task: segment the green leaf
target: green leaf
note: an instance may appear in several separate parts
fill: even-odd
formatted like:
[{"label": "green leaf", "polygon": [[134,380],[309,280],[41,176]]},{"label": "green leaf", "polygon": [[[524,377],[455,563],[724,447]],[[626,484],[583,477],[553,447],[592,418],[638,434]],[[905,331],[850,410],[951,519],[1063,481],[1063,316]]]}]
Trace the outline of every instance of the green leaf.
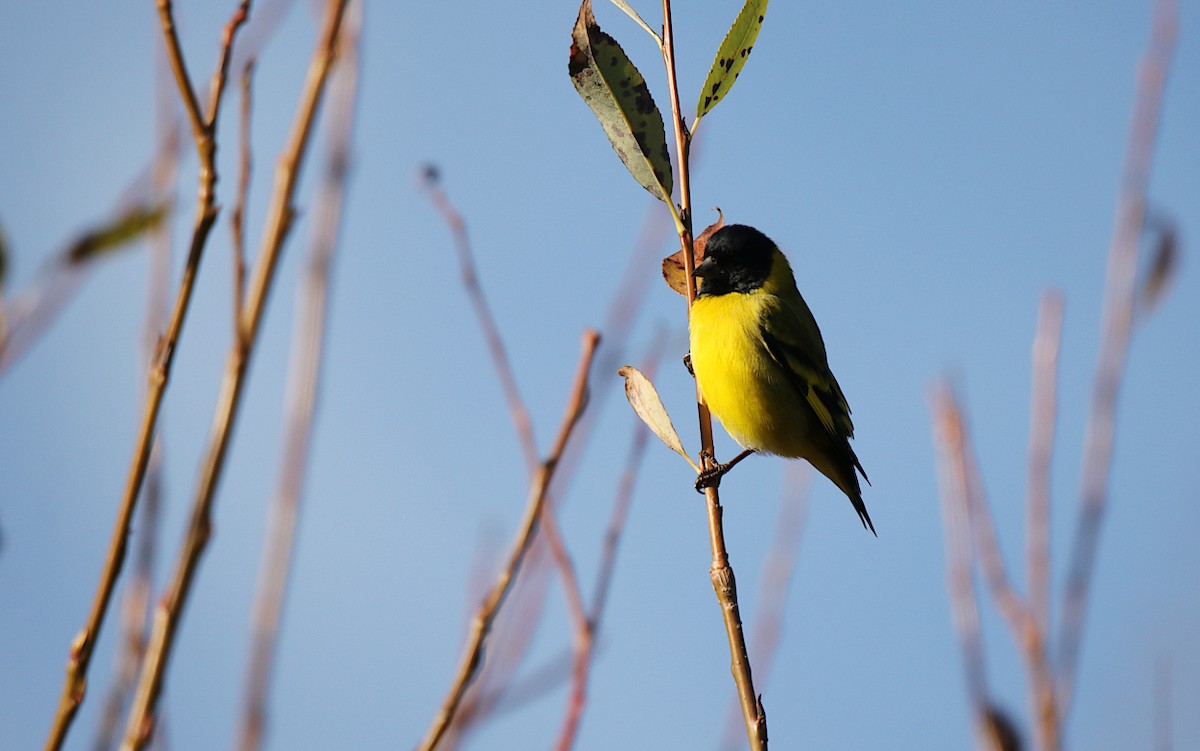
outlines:
[{"label": "green leaf", "polygon": [[704,84],[698,101],[696,118],[697,122],[724,98],[733,85],[746,62],[761,29],[768,0],[747,0],[723,41]]},{"label": "green leaf", "polygon": [[108,224],[87,232],[77,239],[68,250],[67,259],[70,264],[83,263],[134,241],[158,225],[167,215],[169,207],[166,203],[135,206],[117,217]]},{"label": "green leaf", "polygon": [[599,29],[593,14],[591,0],[583,0],[572,36],[568,71],[576,89],[600,122],[613,147],[634,178],[652,194],[669,205],[673,186],[671,165],[663,119],[642,76],[615,40]]}]

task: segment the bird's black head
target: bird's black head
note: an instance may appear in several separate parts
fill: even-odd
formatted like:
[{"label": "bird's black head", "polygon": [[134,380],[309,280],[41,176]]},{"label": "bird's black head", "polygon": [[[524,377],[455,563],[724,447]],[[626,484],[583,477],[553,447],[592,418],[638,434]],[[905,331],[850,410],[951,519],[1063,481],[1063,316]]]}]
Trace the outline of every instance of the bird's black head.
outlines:
[{"label": "bird's black head", "polygon": [[735,292],[746,293],[761,288],[770,276],[776,245],[758,230],[748,226],[735,224],[721,228],[711,235],[705,247],[705,254],[701,263],[696,267],[694,275],[704,280],[697,295],[704,296],[716,296]]}]

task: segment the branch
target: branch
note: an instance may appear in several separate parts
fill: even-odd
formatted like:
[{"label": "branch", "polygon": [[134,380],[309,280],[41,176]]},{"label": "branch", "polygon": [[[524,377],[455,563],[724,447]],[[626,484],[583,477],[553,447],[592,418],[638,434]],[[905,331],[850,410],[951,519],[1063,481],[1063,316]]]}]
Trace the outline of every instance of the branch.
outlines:
[{"label": "branch", "polygon": [[968,518],[968,484],[963,420],[952,391],[944,382],[930,391],[929,400],[932,414],[946,552],[946,580],[953,624],[959,640],[969,697],[975,719],[975,727],[980,746],[984,747],[992,735],[992,725],[989,719],[991,701],[987,687],[986,672],[980,629],[979,607],[972,574],[970,528]]},{"label": "branch", "polygon": [[[223,87],[214,87],[207,121],[201,119],[194,89],[187,74],[169,0],[158,0],[158,7],[169,58],[185,108],[191,121],[200,163],[198,200],[191,244],[170,321],[150,368],[146,402],[132,461],[100,579],[86,623],[72,642],[66,679],[46,745],[47,751],[60,749],[73,719],[84,698],[87,672],[111,597],[124,562],[131,520],[148,465],[159,413],[173,363],[175,351],[189,307],[195,279],[206,242],[218,212],[214,196],[216,178],[215,155],[215,128]],[[236,32],[245,21],[250,0],[244,0],[226,29],[217,75],[221,82]]]},{"label": "branch", "polygon": [[[766,716],[761,700],[755,693],[737,598],[735,576],[728,559],[723,533],[722,514],[717,488],[709,486],[705,491],[712,557],[710,575],[721,609],[729,643],[732,671],[741,702],[742,711],[751,747],[754,751],[765,751],[767,744]],[[667,74],[678,163],[680,198],[680,240],[684,258],[689,319],[696,291],[692,237],[688,156],[691,141],[682,118],[677,86],[674,53],[674,39],[670,0],[663,0],[664,27],[663,42],[663,56]],[[696,391],[702,466],[709,467],[714,463],[712,424],[711,415],[697,382]]]},{"label": "branch", "polygon": [[[784,470],[784,487],[772,542],[767,554],[760,579],[758,600],[760,604],[750,642],[759,662],[760,676],[769,677],[783,632],[783,623],[791,580],[795,570],[809,502],[812,473],[809,465],[799,462],[786,462]],[[725,749],[740,749],[740,702],[735,701],[729,710],[720,746]]]},{"label": "branch", "polygon": [[242,70],[241,87],[241,102],[239,124],[239,149],[237,191],[230,222],[232,240],[233,266],[233,319],[236,326],[241,317],[244,305],[245,281],[245,215],[248,202],[249,183],[252,170],[251,143],[252,85],[255,60],[249,59]]},{"label": "branch", "polygon": [[249,751],[260,748],[266,725],[267,703],[282,613],[291,569],[297,525],[316,408],[327,317],[327,302],[351,159],[351,138],[358,87],[360,48],[361,3],[349,7],[338,44],[338,63],[331,75],[325,173],[315,201],[315,215],[305,275],[297,297],[291,359],[285,402],[284,444],[263,552],[251,621],[253,631],[242,714],[240,748]]},{"label": "branch", "polygon": [[1058,700],[1065,717],[1071,706],[1094,559],[1107,499],[1112,459],[1117,401],[1132,332],[1135,302],[1135,281],[1139,240],[1143,226],[1147,189],[1155,141],[1161,114],[1165,82],[1178,34],[1178,9],[1175,0],[1160,0],[1156,3],[1151,35],[1140,66],[1132,118],[1109,253],[1100,347],[1086,429],[1080,500],[1080,510],[1064,599],[1064,613],[1059,635]]},{"label": "branch", "polygon": [[462,280],[482,331],[520,443],[528,470],[532,474],[539,463],[536,443],[529,414],[521,396],[501,335],[479,280],[469,236],[462,216],[451,203],[438,183],[436,168],[429,166],[424,169],[422,184],[432,202],[452,232],[459,261]]},{"label": "branch", "polygon": [[534,538],[550,484],[567,441],[586,404],[587,376],[599,339],[597,332],[589,330],[583,336],[583,350],[565,416],[552,449],[533,477],[530,493],[522,526],[508,560],[492,590],[484,601],[472,622],[471,631],[458,671],[449,692],[430,729],[418,748],[424,751],[432,751],[437,745],[456,714],[471,679],[479,668],[483,654],[483,642],[492,625],[516,574]]},{"label": "branch", "polygon": [[[162,468],[162,436],[158,434],[154,440],[144,486],[144,498],[137,527],[139,538],[132,576],[125,586],[121,608],[122,634],[115,662],[114,677],[107,696],[93,747],[97,751],[107,751],[115,745],[122,713],[131,693],[145,649],[159,533],[163,491]],[[143,326],[142,345],[143,365],[148,368],[155,355],[159,334],[167,319],[170,284],[170,268],[172,224],[168,219],[154,228],[150,237],[150,259],[147,283],[147,303]],[[161,146],[152,171],[155,195],[166,196],[174,191],[178,178],[180,127],[174,114],[158,118]],[[156,87],[156,98],[160,103],[173,95],[162,76],[162,65],[157,65],[156,77],[163,85]]]},{"label": "branch", "polygon": [[1063,312],[1063,297],[1055,292],[1047,292],[1042,298],[1033,348],[1033,361],[1027,502],[1027,580],[1029,605],[1038,628],[1043,633],[1048,633],[1050,604],[1049,599],[1050,566],[1049,555],[1050,533],[1050,473],[1056,422],[1057,374]]},{"label": "branch", "polygon": [[319,41],[311,61],[288,143],[277,167],[276,180],[257,266],[237,335],[229,356],[209,444],[193,504],[187,539],[176,566],[171,586],[156,612],[149,645],[126,728],[122,751],[141,749],[152,734],[154,714],[182,612],[190,592],[197,566],[210,534],[211,508],[240,402],[247,367],[256,342],[265,305],[280,253],[294,216],[292,202],[298,174],[302,166],[315,116],[325,89],[326,80],[336,52],[336,44],[347,0],[332,0],[328,3]]}]

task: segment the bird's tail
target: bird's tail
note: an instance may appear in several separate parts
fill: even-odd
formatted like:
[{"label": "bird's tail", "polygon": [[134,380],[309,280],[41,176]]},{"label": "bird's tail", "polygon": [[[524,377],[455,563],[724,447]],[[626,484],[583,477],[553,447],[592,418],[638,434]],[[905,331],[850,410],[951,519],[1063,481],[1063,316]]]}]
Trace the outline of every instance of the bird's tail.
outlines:
[{"label": "bird's tail", "polygon": [[853,450],[847,442],[843,442],[841,450],[817,457],[815,461],[810,460],[814,467],[825,475],[846,494],[859,516],[863,526],[877,536],[876,532],[863,500],[860,486],[855,469],[870,486],[870,481]]}]

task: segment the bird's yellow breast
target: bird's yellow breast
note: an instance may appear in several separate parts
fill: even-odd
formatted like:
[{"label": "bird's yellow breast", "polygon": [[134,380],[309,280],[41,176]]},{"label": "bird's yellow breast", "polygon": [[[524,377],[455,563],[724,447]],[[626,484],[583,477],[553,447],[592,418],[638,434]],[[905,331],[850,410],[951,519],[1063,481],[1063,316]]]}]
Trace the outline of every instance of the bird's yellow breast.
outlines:
[{"label": "bird's yellow breast", "polygon": [[765,453],[794,457],[805,455],[810,444],[809,433],[812,421],[794,385],[788,381],[787,375],[771,356],[761,334],[761,324],[780,303],[775,295],[760,289],[753,292],[698,297],[693,304],[690,329],[691,360],[695,376],[710,408],[733,438],[743,447]]}]

